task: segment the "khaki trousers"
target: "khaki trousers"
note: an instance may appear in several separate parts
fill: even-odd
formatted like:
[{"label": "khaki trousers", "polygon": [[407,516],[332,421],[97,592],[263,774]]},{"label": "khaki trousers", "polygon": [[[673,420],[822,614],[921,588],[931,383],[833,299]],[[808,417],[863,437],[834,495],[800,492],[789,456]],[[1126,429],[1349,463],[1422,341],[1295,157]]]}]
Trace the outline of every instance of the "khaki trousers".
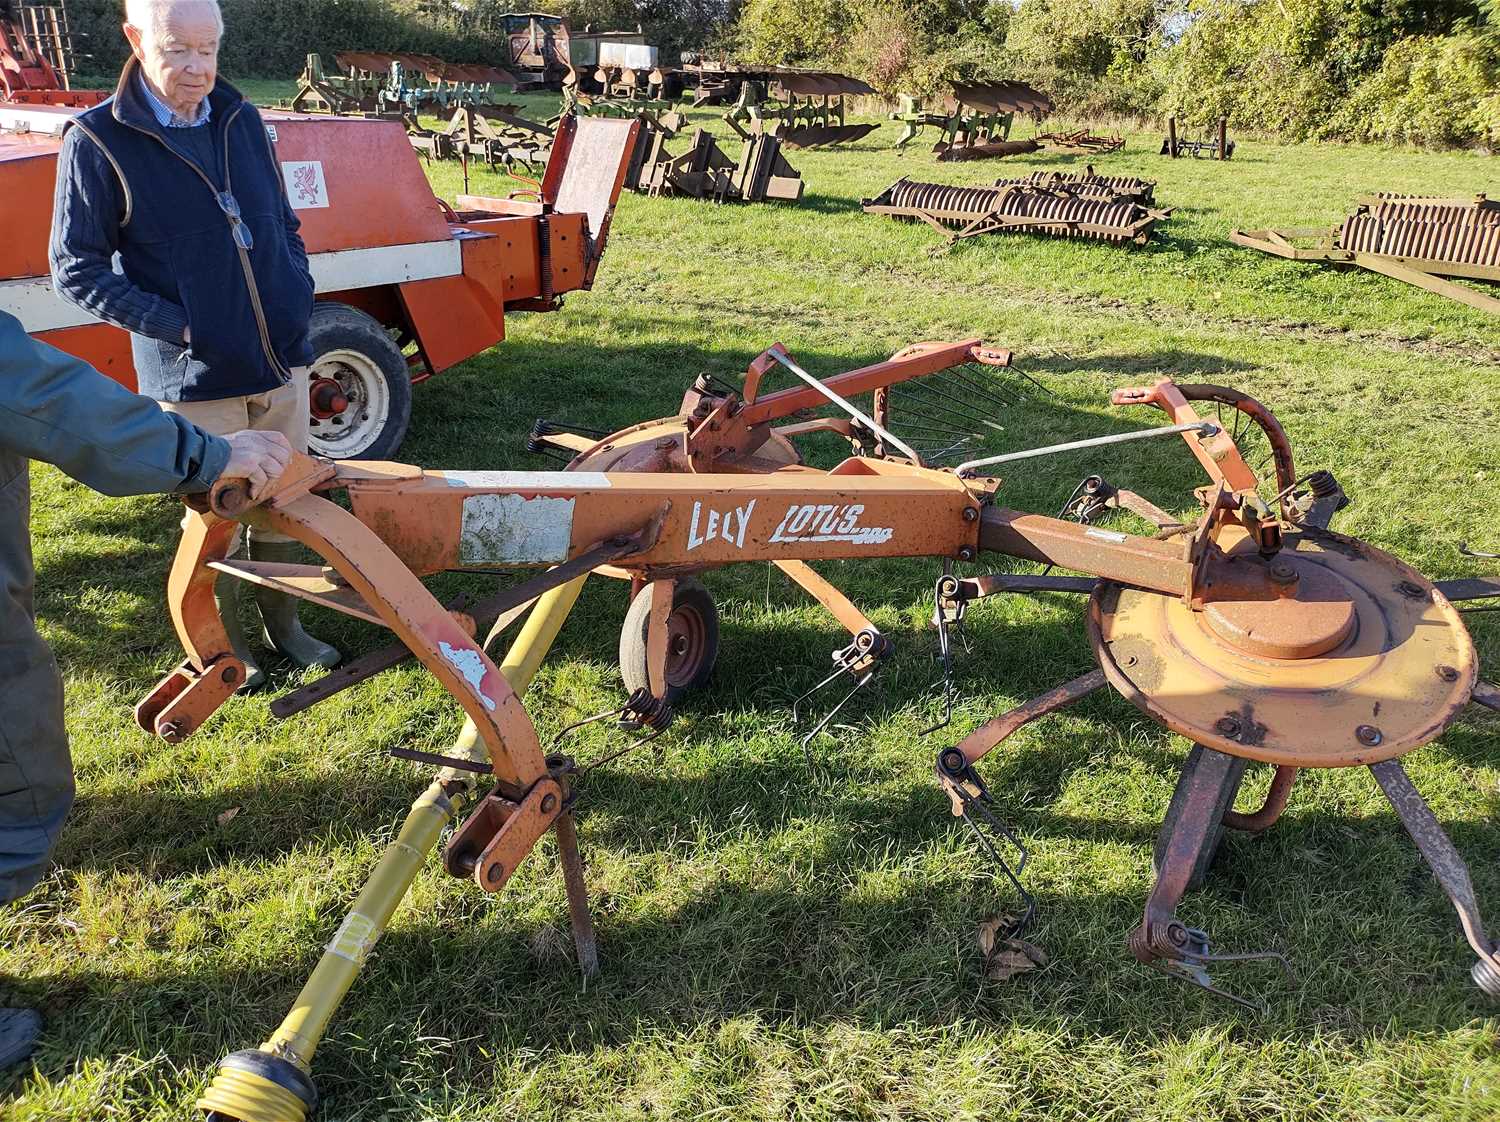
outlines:
[{"label": "khaki trousers", "polygon": [[[159,403],[163,411],[179,415],[206,431],[221,436],[244,430],[275,431],[285,436],[295,452],[306,453],[308,445],[309,419],[309,367],[293,367],[290,372],[294,378],[291,383],[260,394],[203,401]],[[293,539],[270,531],[256,531],[256,541],[283,542]]]}]

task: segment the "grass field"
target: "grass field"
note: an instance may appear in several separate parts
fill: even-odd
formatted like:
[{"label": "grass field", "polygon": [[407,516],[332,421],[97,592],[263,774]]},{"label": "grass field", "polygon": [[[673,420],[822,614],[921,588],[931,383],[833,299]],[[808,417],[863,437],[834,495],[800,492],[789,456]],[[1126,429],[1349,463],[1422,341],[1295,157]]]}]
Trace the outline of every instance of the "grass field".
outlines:
[{"label": "grass field", "polygon": [[[1186,745],[1110,694],[1022,730],[984,769],[1001,811],[1030,846],[1046,967],[1001,983],[982,980],[975,928],[1010,905],[931,780],[936,750],[995,713],[1090,668],[1080,604],[1060,599],[992,600],[975,609],[954,728],[932,737],[931,562],[826,566],[898,646],[880,690],[804,763],[788,708],[845,638],[800,592],[761,568],[710,573],[725,641],[712,691],[689,702],[656,756],[637,752],[588,778],[580,821],[604,970],[585,986],[572,963],[564,898],[550,839],[495,899],[427,868],[315,1061],[327,1119],[1470,1119],[1500,1118],[1500,1022],[1467,977],[1470,960],[1450,908],[1366,771],[1305,773],[1283,822],[1262,838],[1230,837],[1207,887],[1182,906],[1225,950],[1282,949],[1297,965],[1296,986],[1259,967],[1223,968],[1224,983],[1266,995],[1269,1017],[1242,1011],[1136,966],[1123,945],[1151,885],[1151,846]],[[1332,468],[1355,501],[1335,523],[1439,577],[1481,574],[1457,544],[1500,547],[1500,326],[1482,314],[1377,276],[1282,262],[1228,245],[1230,226],[1332,224],[1357,195],[1379,189],[1444,195],[1496,189],[1494,165],[1472,155],[1244,142],[1230,164],[1158,158],[1155,135],[1133,135],[1099,170],[1152,177],[1174,215],[1148,249],[999,236],[938,253],[930,230],[862,215],[857,204],[902,174],[958,182],[1087,162],[1065,156],[956,166],[892,152],[890,125],[848,150],[789,154],[808,184],[803,205],[741,207],[625,196],[595,289],[553,314],[512,317],[504,344],[415,390],[415,420],[401,456],[428,467],[535,467],[522,439],[537,415],[608,429],[670,413],[697,372],[732,374],[776,340],[823,375],[874,360],[912,341],[977,335],[1016,351],[1018,368],[1046,385],[1002,417],[1005,447],[1026,447],[1162,422],[1107,406],[1109,389],[1163,375],[1238,385],[1274,407],[1291,435],[1301,470]],[[398,669],[284,724],[269,719],[263,698],[235,700],[187,744],[173,748],[135,731],[129,708],[180,656],[161,602],[179,509],[169,499],[107,500],[38,467],[34,524],[42,622],[64,668],[81,795],[52,874],[0,922],[0,975],[50,1022],[36,1065],[11,1079],[3,1114],[15,1121],[184,1118],[223,1053],[258,1043],[279,1020],[406,806],[425,782],[422,768],[386,756],[395,744],[440,751],[460,726],[457,708],[423,671]],[[1470,715],[1406,765],[1471,864],[1478,893],[1500,925],[1500,723]],[[613,653],[625,605],[619,584],[589,588],[528,699],[543,734],[622,699]],[[1203,477],[1179,443],[1015,464],[1004,491],[1009,505],[1051,513],[1089,470],[1183,510]],[[317,631],[356,653],[386,642],[375,628],[309,611]],[[1500,673],[1500,615],[1468,617],[1492,676]],[[598,725],[572,743],[585,760],[614,743]],[[456,164],[431,169],[440,194],[459,189]],[[1241,805],[1263,795],[1270,769],[1255,768]],[[473,189],[498,194],[514,185],[476,171]],[[441,588],[486,590],[486,577],[447,578]]]}]

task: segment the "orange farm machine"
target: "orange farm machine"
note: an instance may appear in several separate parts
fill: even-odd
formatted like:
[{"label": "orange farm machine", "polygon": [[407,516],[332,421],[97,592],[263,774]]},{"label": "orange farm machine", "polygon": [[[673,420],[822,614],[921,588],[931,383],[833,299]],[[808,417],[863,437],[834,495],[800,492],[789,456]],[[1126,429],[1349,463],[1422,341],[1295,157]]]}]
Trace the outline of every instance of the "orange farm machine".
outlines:
[{"label": "orange farm machine", "polygon": [[[683,691],[705,687],[719,648],[718,612],[699,576],[736,563],[772,564],[814,598],[849,633],[826,680],[834,714],[887,661],[892,641],[814,566],[839,559],[930,558],[936,567],[934,624],[947,676],[967,607],[990,595],[1077,595],[1080,635],[1097,668],[957,737],[914,739],[911,750],[933,761],[933,810],[952,810],[1018,903],[1008,937],[1015,939],[1037,908],[1027,888],[1025,848],[981,774],[1017,729],[1106,690],[1190,743],[1156,847],[1156,879],[1126,946],[1138,962],[1245,1005],[1260,1001],[1222,988],[1220,975],[1251,959],[1286,965],[1279,952],[1223,952],[1191,918],[1183,899],[1204,878],[1224,829],[1263,832],[1279,819],[1302,768],[1367,768],[1457,910],[1478,988],[1500,998],[1500,955],[1482,923],[1468,869],[1400,762],[1480,706],[1500,711],[1500,690],[1483,679],[1462,604],[1500,596],[1500,579],[1432,580],[1392,555],[1331,528],[1348,497],[1331,471],[1299,472],[1287,434],[1267,407],[1233,388],[1168,381],[1114,391],[1114,405],[1162,411],[1163,421],[1083,440],[996,453],[970,441],[1023,392],[1006,351],[970,339],[910,346],[888,360],[818,380],[778,344],[754,359],[742,379],[698,376],[674,415],[602,435],[539,422],[530,446],[565,458],[564,471],[433,471],[407,465],[298,457],[271,493],[251,502],[244,481],[223,480],[195,507],[169,579],[169,608],[186,657],[136,708],[139,725],[175,744],[194,733],[244,678],[214,607],[213,584],[224,573],[387,627],[397,641],[275,701],[272,713],[288,717],[405,659],[419,659],[468,715],[466,728],[446,752],[392,748],[434,772],[281,1024],[260,1047],[228,1055],[199,1105],[217,1119],[300,1122],[316,1103],[311,1060],[330,1022],[426,857],[457,818],[442,855],[448,873],[495,894],[547,833],[553,833],[580,965],[588,973],[599,965],[575,823],[582,773],[660,735]],[[568,755],[568,730],[544,743],[521,699],[590,573],[622,579],[632,596],[619,643],[624,701],[607,714],[625,729],[624,746],[582,763]],[[1058,517],[1011,508],[1002,471],[1021,461],[1151,439],[1182,442],[1205,476],[1180,515],[1096,474],[1085,478]],[[228,557],[239,522],[292,535],[323,559],[307,566],[265,566]],[[422,583],[429,574],[513,568],[531,573],[481,603],[443,605]],[[1247,767],[1275,769],[1263,806],[1234,808]],[[849,455],[826,470],[804,462],[806,440],[846,439]],[[487,646],[525,617],[508,654],[492,660]],[[979,575],[959,575],[956,564],[998,560]],[[1048,567],[1023,571],[1005,558]]]}]

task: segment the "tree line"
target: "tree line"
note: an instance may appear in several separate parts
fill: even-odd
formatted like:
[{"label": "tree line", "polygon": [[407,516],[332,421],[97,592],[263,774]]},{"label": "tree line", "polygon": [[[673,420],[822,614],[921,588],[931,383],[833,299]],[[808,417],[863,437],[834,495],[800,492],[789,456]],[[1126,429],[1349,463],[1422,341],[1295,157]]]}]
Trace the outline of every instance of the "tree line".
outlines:
[{"label": "tree line", "polygon": [[[1491,144],[1500,130],[1500,0],[555,0],[534,6],[601,29],[641,28],[671,64],[687,49],[753,62],[825,67],[860,76],[885,95],[943,93],[956,82],[1021,79],[1050,93],[1063,112],[1078,118],[1129,117],[1157,120],[1171,113],[1190,126],[1226,116],[1236,129],[1268,132],[1290,140],[1325,139],[1409,142],[1439,146]],[[527,6],[501,0],[222,0],[228,27],[222,65],[228,75],[292,76],[308,52],[352,48],[429,52],[456,62],[498,62],[504,55],[498,15]],[[124,61],[118,0],[71,0],[70,9],[95,57],[85,69],[105,73]]]}]

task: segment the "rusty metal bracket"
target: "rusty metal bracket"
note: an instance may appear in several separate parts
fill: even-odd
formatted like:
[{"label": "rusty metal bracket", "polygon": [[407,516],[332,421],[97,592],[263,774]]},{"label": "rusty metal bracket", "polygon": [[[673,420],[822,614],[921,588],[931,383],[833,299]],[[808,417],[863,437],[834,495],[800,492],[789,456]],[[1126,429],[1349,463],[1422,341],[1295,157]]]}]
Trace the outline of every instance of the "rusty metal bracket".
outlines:
[{"label": "rusty metal bracket", "polygon": [[1470,972],[1474,983],[1492,998],[1500,998],[1500,947],[1486,935],[1468,868],[1430,808],[1422,798],[1398,760],[1388,760],[1369,766],[1371,771],[1458,914],[1464,936],[1478,957]]},{"label": "rusty metal bracket", "polygon": [[134,714],[137,723],[144,731],[158,735],[169,743],[179,743],[196,730],[202,714],[211,713],[234,693],[244,678],[244,664],[232,655],[226,654],[215,658],[200,672],[190,659],[184,661],[135,707]]},{"label": "rusty metal bracket", "polygon": [[518,801],[498,791],[490,792],[455,832],[444,849],[444,867],[453,876],[471,879],[486,892],[499,891],[565,806],[565,791],[559,779],[549,774],[535,782]]},{"label": "rusty metal bracket", "polygon": [[[649,549],[655,544],[661,521],[659,514],[634,533],[611,539],[518,585],[483,600],[465,610],[476,623],[475,634],[489,627],[507,613],[521,613],[539,596],[601,566]],[[396,643],[369,653],[307,685],[277,698],[269,707],[274,717],[285,719],[302,711],[384,671],[416,658],[404,643]]]}]

